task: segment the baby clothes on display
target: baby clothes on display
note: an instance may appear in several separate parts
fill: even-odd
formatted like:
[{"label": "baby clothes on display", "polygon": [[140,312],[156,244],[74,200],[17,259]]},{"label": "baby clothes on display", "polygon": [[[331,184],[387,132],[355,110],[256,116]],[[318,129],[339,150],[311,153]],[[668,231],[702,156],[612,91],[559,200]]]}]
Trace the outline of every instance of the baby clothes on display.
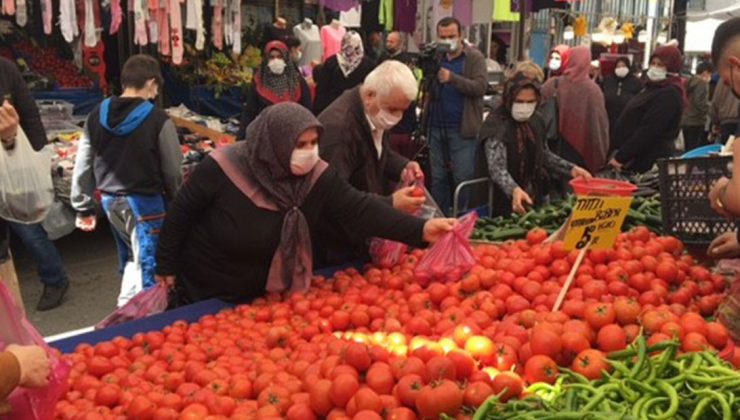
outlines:
[{"label": "baby clothes on display", "polygon": [[60,9],[59,20],[61,33],[66,42],[71,43],[79,34],[78,21],[77,23],[75,0],[60,0]]},{"label": "baby clothes on display", "polygon": [[321,28],[321,39],[323,47],[323,59],[324,61],[330,57],[337,54],[341,48],[341,41],[346,33],[346,29],[337,21],[333,21],[332,23]]},{"label": "baby clothes on display", "polygon": [[[414,33],[416,29],[417,0],[394,0],[394,9],[395,13],[394,22],[394,29],[401,32],[408,33]],[[469,0],[455,0],[458,1],[471,1]]]},{"label": "baby clothes on display", "polygon": [[28,17],[27,6],[26,0],[14,0],[16,1],[15,5],[16,9],[16,23],[21,27],[25,27],[28,21]]},{"label": "baby clothes on display", "polygon": [[473,8],[473,24],[486,24],[491,22],[491,17],[493,14],[493,1],[489,0],[472,0]]},{"label": "baby clothes on display", "polygon": [[346,11],[340,12],[340,23],[346,28],[360,28],[361,24],[362,6],[358,5]]},{"label": "baby clothes on display", "polygon": [[309,65],[313,60],[321,62],[322,58],[323,50],[321,35],[318,26],[314,24],[310,19],[306,19],[304,22],[294,27],[294,35],[301,41],[302,56],[299,62],[300,66],[304,66]]},{"label": "baby clothes on display", "polygon": [[472,0],[455,0],[453,9],[453,13],[454,17],[458,19],[463,26],[468,26],[472,25],[473,21],[473,17],[472,12],[473,7]]}]

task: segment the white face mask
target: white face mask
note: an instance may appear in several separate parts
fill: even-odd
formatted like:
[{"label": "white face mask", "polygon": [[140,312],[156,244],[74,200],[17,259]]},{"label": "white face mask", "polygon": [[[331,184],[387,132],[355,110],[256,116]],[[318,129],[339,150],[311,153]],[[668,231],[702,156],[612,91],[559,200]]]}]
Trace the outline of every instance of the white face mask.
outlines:
[{"label": "white face mask", "polygon": [[273,59],[269,61],[268,66],[272,73],[279,75],[283,74],[284,70],[285,70],[286,64],[284,60],[282,59],[276,58],[278,59]]},{"label": "white face mask", "polygon": [[551,58],[549,62],[548,66],[551,71],[557,71],[561,68],[562,62],[560,58]]},{"label": "white face mask", "polygon": [[456,39],[446,39],[441,41],[446,44],[449,45],[450,51],[450,52],[454,52],[457,50],[458,46],[458,40]]},{"label": "white face mask", "polygon": [[652,81],[656,82],[665,80],[667,77],[667,70],[655,66],[651,66],[648,71],[647,74],[648,78]]},{"label": "white face mask", "polygon": [[615,68],[615,75],[619,77],[619,78],[623,78],[627,76],[629,73],[629,69],[626,67]]},{"label": "white face mask", "polygon": [[399,123],[402,118],[403,114],[396,115],[386,110],[381,108],[377,114],[371,118],[373,122],[377,129],[384,130],[389,130]]},{"label": "white face mask", "polygon": [[512,116],[516,121],[521,122],[528,121],[534,113],[536,109],[537,103],[519,103],[515,102],[512,106],[512,110],[511,112]]},{"label": "white face mask", "polygon": [[319,161],[319,152],[318,145],[310,149],[294,149],[291,156],[291,173],[296,176],[301,176],[305,175],[311,171]]},{"label": "white face mask", "polygon": [[298,62],[300,61],[302,57],[302,53],[301,51],[297,51],[295,55],[294,61]]}]

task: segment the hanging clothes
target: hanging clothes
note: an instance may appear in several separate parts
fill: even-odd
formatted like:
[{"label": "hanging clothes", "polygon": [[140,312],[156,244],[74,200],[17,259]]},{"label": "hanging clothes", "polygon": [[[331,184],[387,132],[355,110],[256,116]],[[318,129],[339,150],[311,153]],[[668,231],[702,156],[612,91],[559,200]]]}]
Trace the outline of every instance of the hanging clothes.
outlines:
[{"label": "hanging clothes", "polygon": [[365,1],[362,1],[362,8],[363,12],[361,18],[361,27],[364,32],[367,33],[375,31],[383,31],[384,27],[379,22],[379,18],[380,0],[373,0]]},{"label": "hanging clothes", "polygon": [[16,9],[16,7],[15,0],[3,0],[2,3],[2,14],[4,14],[10,16],[15,15]]},{"label": "hanging clothes", "polygon": [[349,28],[361,28],[362,5],[358,5],[346,11],[340,12],[339,20],[344,27]]},{"label": "hanging clothes", "polygon": [[28,21],[28,17],[27,6],[26,0],[17,0],[15,5],[16,9],[16,23],[21,27],[25,27]]},{"label": "hanging clothes", "polygon": [[473,16],[473,24],[486,24],[490,23],[493,12],[493,0],[472,0]]},{"label": "hanging clothes", "polygon": [[52,5],[52,0],[41,0],[41,5],[42,17],[44,32],[47,35],[51,34],[52,30],[52,12],[53,14]]},{"label": "hanging clothes", "polygon": [[157,9],[156,16],[157,25],[161,34],[158,41],[160,54],[166,57],[171,56],[171,49],[170,40],[171,36],[170,27],[170,0],[164,0],[160,8]]},{"label": "hanging clothes", "polygon": [[232,0],[233,6],[232,11],[233,29],[233,38],[232,51],[236,54],[241,54],[242,50],[242,19],[241,0]]},{"label": "hanging clothes", "polygon": [[172,51],[172,58],[173,64],[178,65],[182,64],[184,49],[183,43],[182,12],[180,0],[169,0],[170,30],[170,35]]},{"label": "hanging clothes", "polygon": [[455,0],[454,5],[453,12],[453,16],[460,21],[461,25],[465,26],[469,26],[473,24],[473,18],[472,14],[473,8],[472,0]]},{"label": "hanging clothes", "polygon": [[320,0],[319,5],[325,7],[336,12],[341,12],[346,11],[354,7],[358,6],[359,2],[358,0]]},{"label": "hanging clothes", "polygon": [[302,56],[299,62],[299,66],[308,66],[313,60],[320,62],[322,59],[323,49],[321,35],[318,26],[309,21],[305,22],[294,27],[294,35],[301,41]]},{"label": "hanging clothes", "polygon": [[147,27],[149,35],[149,43],[154,44],[158,44],[160,36],[159,35],[160,31],[158,22],[159,22],[160,11],[159,0],[149,0],[147,8],[148,10]]},{"label": "hanging clothes", "polygon": [[384,28],[388,32],[393,31],[394,25],[394,0],[380,0],[379,18],[379,22]]},{"label": "hanging clothes", "polygon": [[346,32],[346,28],[340,25],[336,26],[331,24],[330,25],[326,25],[321,28],[321,39],[323,46],[323,61],[336,54],[341,50],[341,42]]},{"label": "hanging clothes", "polygon": [[129,0],[129,10],[134,10],[134,44],[141,46],[146,46],[148,43],[148,37],[146,23],[148,16],[148,10],[146,6],[146,0]]},{"label": "hanging clothes", "polygon": [[[395,21],[394,26],[394,30],[406,33],[414,33],[416,29],[417,1],[415,0],[394,0],[394,8],[395,14],[394,19]],[[455,0],[458,1],[473,1],[471,0]]]},{"label": "hanging clothes", "polygon": [[520,14],[516,12],[512,12],[511,7],[511,0],[494,0],[493,20],[497,22],[519,22],[520,18]]},{"label": "hanging clothes", "polygon": [[186,7],[186,19],[185,28],[196,32],[195,48],[199,51],[202,51],[205,45],[205,33],[203,17],[203,0],[187,0]]},{"label": "hanging clothes", "polygon": [[212,41],[217,50],[221,51],[223,48],[223,43],[224,37],[223,26],[224,0],[212,0],[212,6],[215,1],[215,5],[213,9],[212,30]]},{"label": "hanging clothes", "polygon": [[432,33],[433,38],[436,38],[436,29],[438,22],[444,18],[453,16],[453,4],[451,0],[433,0],[432,12],[430,16],[431,16],[432,21],[427,23]]},{"label": "hanging clothes", "polygon": [[573,27],[574,27],[574,37],[582,37],[587,35],[587,21],[585,16],[581,15],[575,19]]},{"label": "hanging clothes", "polygon": [[116,34],[118,31],[122,22],[123,16],[122,10],[120,2],[122,0],[111,0],[111,22],[109,34],[112,35]]},{"label": "hanging clothes", "polygon": [[79,34],[79,29],[77,19],[77,14],[75,0],[60,0],[60,9],[59,20],[61,33],[66,42],[71,43]]}]

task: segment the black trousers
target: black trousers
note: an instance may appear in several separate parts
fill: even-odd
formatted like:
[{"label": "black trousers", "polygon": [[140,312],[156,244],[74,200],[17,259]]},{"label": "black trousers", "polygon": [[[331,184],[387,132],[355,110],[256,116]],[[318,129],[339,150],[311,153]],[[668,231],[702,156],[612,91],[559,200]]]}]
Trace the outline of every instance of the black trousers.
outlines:
[{"label": "black trousers", "polygon": [[706,139],[704,130],[704,126],[683,126],[682,129],[684,141],[684,150],[687,152],[704,145],[706,143]]}]

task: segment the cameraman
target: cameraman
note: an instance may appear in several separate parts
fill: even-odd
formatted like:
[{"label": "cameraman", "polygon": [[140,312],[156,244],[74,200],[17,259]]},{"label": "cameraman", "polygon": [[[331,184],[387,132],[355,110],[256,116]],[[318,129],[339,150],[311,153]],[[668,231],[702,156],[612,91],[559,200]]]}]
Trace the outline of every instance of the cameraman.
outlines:
[{"label": "cameraman", "polygon": [[438,42],[449,45],[449,52],[442,57],[437,79],[440,85],[432,87],[429,112],[430,116],[429,139],[433,197],[443,211],[448,215],[451,207],[451,194],[460,183],[473,178],[477,143],[476,139],[483,120],[483,97],[487,88],[487,69],[484,55],[474,48],[465,47],[462,39],[460,22],[454,18],[447,17],[440,20],[437,26]]}]

